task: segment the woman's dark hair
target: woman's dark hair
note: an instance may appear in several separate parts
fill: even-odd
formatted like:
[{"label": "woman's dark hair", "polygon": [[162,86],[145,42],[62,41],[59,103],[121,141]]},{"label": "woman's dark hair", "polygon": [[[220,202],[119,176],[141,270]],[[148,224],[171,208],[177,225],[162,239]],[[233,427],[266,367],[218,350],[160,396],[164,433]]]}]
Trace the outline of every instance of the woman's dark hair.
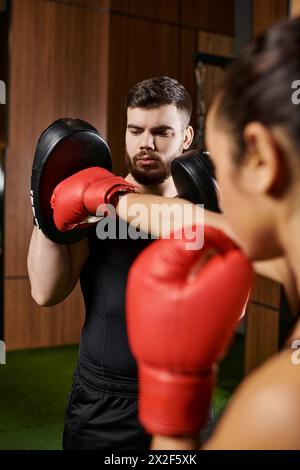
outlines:
[{"label": "woman's dark hair", "polygon": [[190,95],[183,85],[181,84],[175,79],[165,76],[161,76],[148,79],[138,83],[130,90],[125,103],[126,105],[126,110],[129,107],[139,107],[149,109],[158,107],[164,105],[175,105],[177,109],[185,113],[188,124],[189,122],[192,111],[192,103]]},{"label": "woman's dark hair", "polygon": [[235,157],[237,161],[242,158],[244,148],[243,129],[250,121],[259,121],[269,128],[279,125],[283,127],[290,138],[296,151],[300,151],[300,105],[293,104],[292,96],[295,91],[292,87],[293,82],[300,79],[300,17],[277,24],[244,48],[241,55],[229,66],[218,96],[217,107],[217,120],[220,116],[223,126],[228,124],[235,140],[236,148]]}]

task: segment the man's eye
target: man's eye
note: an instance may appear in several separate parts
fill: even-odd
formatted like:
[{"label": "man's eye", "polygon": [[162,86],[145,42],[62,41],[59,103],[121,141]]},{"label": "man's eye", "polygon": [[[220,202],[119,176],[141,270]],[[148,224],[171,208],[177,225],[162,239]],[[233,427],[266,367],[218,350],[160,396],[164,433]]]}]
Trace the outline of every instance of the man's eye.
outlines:
[{"label": "man's eye", "polygon": [[162,131],[156,134],[163,137],[171,137],[172,133],[168,131]]},{"label": "man's eye", "polygon": [[136,130],[132,130],[129,132],[133,135],[138,135],[142,132],[137,130]]}]

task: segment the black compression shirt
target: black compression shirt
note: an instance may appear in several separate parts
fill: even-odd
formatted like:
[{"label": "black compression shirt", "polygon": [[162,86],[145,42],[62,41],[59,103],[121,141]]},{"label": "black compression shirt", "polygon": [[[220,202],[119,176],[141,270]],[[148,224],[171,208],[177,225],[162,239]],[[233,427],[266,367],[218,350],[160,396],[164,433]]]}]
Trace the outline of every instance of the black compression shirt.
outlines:
[{"label": "black compression shirt", "polygon": [[143,249],[151,243],[152,239],[131,239],[101,240],[97,238],[95,229],[89,234],[89,242],[90,252],[81,272],[80,281],[86,309],[86,318],[81,334],[79,360],[81,365],[95,375],[116,380],[130,380],[138,378],[136,364],[129,347],[127,336],[125,313],[125,296],[127,277],[129,269],[134,260]]}]

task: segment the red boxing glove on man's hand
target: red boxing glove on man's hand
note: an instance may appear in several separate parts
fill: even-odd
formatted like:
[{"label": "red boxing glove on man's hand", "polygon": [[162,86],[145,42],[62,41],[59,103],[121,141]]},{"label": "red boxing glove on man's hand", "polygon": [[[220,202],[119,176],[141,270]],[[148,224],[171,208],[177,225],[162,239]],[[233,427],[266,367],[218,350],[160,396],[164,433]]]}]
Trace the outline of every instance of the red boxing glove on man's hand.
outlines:
[{"label": "red boxing glove on man's hand", "polygon": [[220,231],[206,226],[204,233],[204,245],[202,249],[186,250],[186,244],[191,240],[181,239],[162,239],[153,243],[142,252],[133,264],[129,273],[127,288],[127,322],[130,345],[138,363],[140,395],[139,406],[139,419],[149,433],[174,436],[196,434],[206,422],[214,385],[216,363],[232,338],[234,329],[248,298],[253,276],[251,265],[235,244]]},{"label": "red boxing glove on man's hand", "polygon": [[85,221],[88,217],[96,215],[97,209],[101,204],[114,204],[116,200],[115,198],[119,193],[130,192],[136,192],[135,186],[127,182],[121,177],[114,175],[107,170],[99,167],[90,167],[75,174],[67,178],[57,185],[51,197],[51,206],[53,210],[53,216],[56,227],[62,231],[68,231]]}]

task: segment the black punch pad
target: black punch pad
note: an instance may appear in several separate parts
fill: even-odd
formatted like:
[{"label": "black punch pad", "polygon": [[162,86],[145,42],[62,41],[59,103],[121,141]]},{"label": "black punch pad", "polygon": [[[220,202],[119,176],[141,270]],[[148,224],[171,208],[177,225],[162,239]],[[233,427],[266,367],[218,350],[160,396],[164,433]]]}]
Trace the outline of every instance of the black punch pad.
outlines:
[{"label": "black punch pad", "polygon": [[51,124],[41,135],[38,141],[34,157],[31,180],[31,200],[36,222],[46,237],[56,243],[63,244],[70,244],[78,242],[88,234],[90,228],[76,228],[66,232],[59,231],[54,224],[53,213],[50,203],[51,196],[56,185],[71,175],[89,167],[98,166],[111,171],[112,167],[111,155],[108,146],[94,127],[81,119],[63,118]]},{"label": "black punch pad", "polygon": [[192,150],[185,153],[181,156],[174,159],[171,164],[171,171],[178,196],[196,204],[204,204],[205,209],[216,212],[221,212],[218,200],[218,191],[213,178],[214,176],[213,165],[209,156],[208,152],[199,150]]}]

